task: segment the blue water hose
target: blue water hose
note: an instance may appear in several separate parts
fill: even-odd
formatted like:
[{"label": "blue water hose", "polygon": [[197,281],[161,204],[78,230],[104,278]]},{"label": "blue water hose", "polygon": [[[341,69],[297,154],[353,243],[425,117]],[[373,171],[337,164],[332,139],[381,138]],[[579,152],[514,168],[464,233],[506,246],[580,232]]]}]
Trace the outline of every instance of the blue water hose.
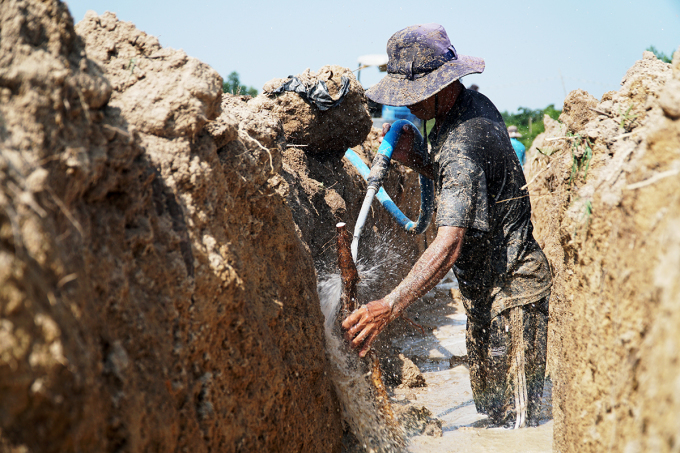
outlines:
[{"label": "blue water hose", "polygon": [[399,120],[394,122],[379,147],[370,170],[357,154],[349,148],[344,155],[368,183],[367,192],[355,227],[352,245],[352,253],[355,264],[357,259],[359,238],[375,195],[381,203],[397,222],[405,231],[415,234],[421,234],[428,228],[434,211],[434,181],[420,174],[421,203],[419,216],[416,222],[410,220],[397,206],[381,186],[382,182],[388,171],[394,147],[398,141],[405,126],[411,127],[415,132],[415,139],[414,149],[422,151],[422,136],[416,127],[407,120]]}]

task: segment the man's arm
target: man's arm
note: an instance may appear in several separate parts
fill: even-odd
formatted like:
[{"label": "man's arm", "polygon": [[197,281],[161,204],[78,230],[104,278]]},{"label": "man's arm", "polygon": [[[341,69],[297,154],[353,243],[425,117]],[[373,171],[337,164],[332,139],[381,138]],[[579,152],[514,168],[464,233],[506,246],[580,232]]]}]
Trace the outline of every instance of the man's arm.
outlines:
[{"label": "man's arm", "polygon": [[466,229],[457,227],[440,227],[434,241],[426,250],[403,281],[389,294],[385,298],[371,302],[356,310],[342,322],[342,327],[346,330],[345,337],[353,349],[362,346],[359,353],[361,357],[365,356],[378,334],[408,306],[435,286],[443,278],[453,265],[460,254]]}]

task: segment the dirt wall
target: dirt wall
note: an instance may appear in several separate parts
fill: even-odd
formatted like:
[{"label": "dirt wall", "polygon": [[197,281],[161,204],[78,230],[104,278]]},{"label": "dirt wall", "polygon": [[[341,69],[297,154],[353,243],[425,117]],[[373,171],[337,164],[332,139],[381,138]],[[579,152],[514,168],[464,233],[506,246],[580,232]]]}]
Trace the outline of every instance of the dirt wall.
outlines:
[{"label": "dirt wall", "polygon": [[283,132],[276,120],[260,121],[250,128],[228,113],[211,123],[221,112],[221,78],[213,69],[179,51],[161,48],[158,41],[108,13],[100,17],[90,14],[75,28],[65,5],[55,0],[43,1],[3,1],[0,13],[0,355],[0,451],[338,451],[341,434],[339,408],[329,381],[313,259],[298,235],[290,209],[286,204],[287,183],[278,173],[282,164]]},{"label": "dirt wall", "polygon": [[572,92],[565,101],[565,107],[559,122],[547,122],[545,135],[538,137],[530,151],[530,185],[537,238],[550,258],[555,284],[551,301],[550,365],[553,382],[554,450],[562,452],[605,451],[637,452],[648,451],[670,452],[680,449],[680,401],[677,377],[680,373],[680,317],[677,305],[680,295],[680,117],[677,101],[680,95],[680,51],[671,66],[658,60],[648,51],[624,76],[620,91],[606,93],[600,101],[581,91]]}]

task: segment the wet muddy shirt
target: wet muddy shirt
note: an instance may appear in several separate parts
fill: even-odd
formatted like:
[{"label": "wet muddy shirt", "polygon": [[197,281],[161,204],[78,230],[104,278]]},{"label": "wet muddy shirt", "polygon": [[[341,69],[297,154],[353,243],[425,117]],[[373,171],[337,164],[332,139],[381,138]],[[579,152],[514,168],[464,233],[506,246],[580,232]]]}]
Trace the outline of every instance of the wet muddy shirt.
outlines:
[{"label": "wet muddy shirt", "polygon": [[531,207],[527,189],[521,189],[526,183],[519,161],[513,149],[500,113],[484,94],[464,89],[437,133],[430,134],[436,176],[437,198],[437,226],[454,226],[467,228],[460,256],[453,267],[469,315],[479,321],[489,321],[505,309],[534,302],[550,294],[551,277],[547,260],[533,236],[533,226],[531,222]]}]

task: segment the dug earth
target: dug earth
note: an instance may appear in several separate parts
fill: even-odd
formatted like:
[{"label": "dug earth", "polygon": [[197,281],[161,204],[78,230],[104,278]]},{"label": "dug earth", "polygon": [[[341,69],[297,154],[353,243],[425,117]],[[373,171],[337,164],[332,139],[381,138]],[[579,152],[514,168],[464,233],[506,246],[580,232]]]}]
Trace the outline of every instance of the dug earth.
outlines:
[{"label": "dug earth", "polygon": [[[369,162],[369,146],[361,147],[372,127],[362,89],[349,70],[331,65],[310,76],[332,81],[350,75],[350,89],[344,102],[323,118],[310,110],[297,131],[300,140],[316,140],[315,153],[305,153],[287,133],[291,109],[301,109],[292,94],[251,100],[222,93],[222,78],[211,68],[181,51],[160,47],[159,41],[109,13],[100,16],[90,13],[75,27],[65,4],[55,0],[7,0],[0,13],[0,451],[341,451],[343,415],[329,371],[315,268],[335,260],[327,245],[339,220],[355,220],[365,183],[355,170],[342,161],[341,151],[352,145]],[[418,178],[401,168],[386,183],[397,200],[409,197],[404,188]],[[367,242],[378,240],[379,226],[390,221],[377,209],[367,224]],[[424,244],[404,234],[405,250],[415,257]],[[334,122],[354,131],[340,140]]]},{"label": "dug earth", "polygon": [[[272,94],[286,79],[273,79],[255,99],[222,93],[222,78],[207,65],[179,51],[162,47],[157,40],[111,14],[89,14],[76,26],[65,3],[55,0],[4,0],[0,14],[0,452],[126,451],[243,452],[247,451],[338,452],[348,448],[351,425],[334,377],[317,287],[321,275],[335,270],[336,223],[345,221],[352,231],[367,185],[342,153],[350,146],[369,164],[377,147],[379,132],[372,127],[363,90],[349,69],[331,65],[297,74],[306,83],[324,82],[335,100],[348,80],[344,101],[323,112],[293,93]],[[679,418],[680,274],[680,51],[672,66],[647,53],[628,71],[618,92],[609,92],[599,101],[581,90],[568,95],[560,122],[546,121],[546,131],[528,152],[528,171],[537,237],[550,259],[555,285],[551,309],[549,364],[553,385],[555,451],[677,451]],[[399,254],[375,253],[374,259],[387,263],[390,271],[359,292],[365,302],[395,286],[434,237],[433,230],[415,238],[398,229],[387,213],[375,205],[365,227],[361,245],[368,250],[399,250]],[[397,164],[385,182],[386,189],[408,217],[418,217],[418,177]],[[397,372],[384,374],[389,385],[420,389],[426,383],[413,361],[396,351]],[[421,404],[405,427],[441,435],[441,425]],[[397,320],[392,329],[413,329]]]}]

